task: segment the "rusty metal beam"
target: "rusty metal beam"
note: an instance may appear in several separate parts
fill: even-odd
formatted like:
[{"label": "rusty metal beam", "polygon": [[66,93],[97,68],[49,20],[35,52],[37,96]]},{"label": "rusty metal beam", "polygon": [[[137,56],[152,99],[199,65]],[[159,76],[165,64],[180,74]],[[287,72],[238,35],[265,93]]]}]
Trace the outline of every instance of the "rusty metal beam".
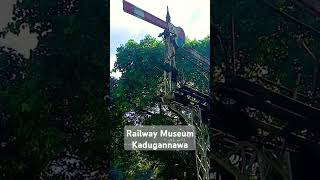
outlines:
[{"label": "rusty metal beam", "polygon": [[267,89],[262,86],[250,81],[244,79],[240,77],[235,77],[232,81],[231,86],[240,90],[242,90],[255,96],[256,97],[256,101],[260,100],[261,101],[267,101],[276,106],[282,107],[296,114],[299,114],[305,117],[311,121],[303,122],[305,123],[310,123],[311,126],[316,125],[318,125],[318,120],[320,116],[320,110],[314,107],[308,105],[302,102],[271,90]]},{"label": "rusty metal beam", "polygon": [[298,5],[303,7],[307,9],[310,13],[316,16],[320,17],[320,1],[318,0],[290,0],[292,1]]}]

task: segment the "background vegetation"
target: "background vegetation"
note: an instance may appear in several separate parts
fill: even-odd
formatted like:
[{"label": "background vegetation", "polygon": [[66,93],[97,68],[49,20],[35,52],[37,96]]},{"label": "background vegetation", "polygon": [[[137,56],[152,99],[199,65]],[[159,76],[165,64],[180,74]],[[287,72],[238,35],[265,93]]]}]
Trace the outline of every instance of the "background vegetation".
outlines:
[{"label": "background vegetation", "polygon": [[[32,52],[30,59],[26,59],[12,49],[0,47],[0,179],[67,179],[109,179],[109,171],[112,177],[132,179],[147,179],[151,177],[158,179],[167,179],[186,175],[190,179],[195,179],[195,165],[193,153],[188,152],[129,152],[123,150],[122,134],[124,125],[141,123],[148,124],[174,124],[178,118],[155,101],[160,87],[163,70],[164,50],[163,43],[150,36],[146,36],[141,42],[131,40],[117,49],[117,60],[114,68],[122,72],[121,79],[109,79],[108,34],[108,1],[64,0],[23,0],[16,3],[14,20],[1,35],[11,32],[18,34],[21,24],[29,24],[31,31],[40,34],[38,47]],[[317,73],[319,65],[319,33],[292,20],[282,13],[288,14],[317,29],[319,28],[319,19],[307,14],[301,7],[284,0],[270,1],[282,15],[278,14],[260,1],[247,0],[233,1],[215,0],[211,9],[213,25],[220,33],[222,39],[221,44],[224,48],[218,48],[215,71],[211,73],[216,81],[223,81],[223,73],[225,69],[223,58],[231,59],[231,13],[235,19],[235,50],[238,73],[252,79],[262,76],[291,88],[295,88],[297,73],[302,71],[302,81],[297,91],[314,98],[309,104],[318,105],[318,84],[314,85],[315,77],[320,77]],[[194,88],[207,93],[209,81],[196,66],[182,57],[186,54],[178,50],[176,60],[180,77],[184,79]],[[210,57],[210,36],[200,40],[186,40],[186,47],[192,47],[205,56]]]},{"label": "background vegetation", "polygon": [[[110,165],[110,121],[108,117],[108,106],[106,101],[108,92],[109,73],[108,54],[108,16],[107,12],[108,4],[104,1],[66,0],[25,0],[17,2],[14,11],[14,22],[9,25],[7,30],[18,34],[21,25],[26,24],[30,27],[31,31],[39,34],[39,45],[32,53],[30,59],[25,59],[12,50],[8,52],[2,47],[0,53],[0,72],[1,76],[0,99],[0,179],[37,179],[41,178],[48,179],[52,178],[59,179],[79,179],[103,177],[107,177]],[[10,80],[11,74],[15,74],[16,78]]]},{"label": "background vegetation", "polygon": [[[123,150],[123,131],[124,125],[142,124],[153,125],[173,125],[176,121],[177,117],[164,107],[162,107],[156,99],[160,92],[159,91],[162,85],[165,49],[163,42],[148,35],[139,42],[130,40],[124,45],[117,48],[117,60],[115,64],[115,70],[122,71],[122,76],[118,79],[111,78],[111,90],[113,119],[117,125],[117,130],[113,131],[112,135],[115,139],[112,148],[112,174],[116,177],[124,176],[128,179],[148,179],[152,177],[156,179],[168,179],[176,177],[183,177],[185,172],[188,179],[195,179],[195,166],[191,165],[195,163],[195,159],[194,152],[172,151],[163,152],[157,151],[145,152],[132,152]],[[199,90],[208,92],[209,84],[209,74],[204,73],[195,65],[188,61],[184,56],[188,56],[187,53],[181,50],[177,50],[176,62],[179,75],[184,78],[187,83],[194,88]],[[208,58],[210,54],[210,38],[209,36],[201,40],[186,40],[185,47],[192,47]]]}]

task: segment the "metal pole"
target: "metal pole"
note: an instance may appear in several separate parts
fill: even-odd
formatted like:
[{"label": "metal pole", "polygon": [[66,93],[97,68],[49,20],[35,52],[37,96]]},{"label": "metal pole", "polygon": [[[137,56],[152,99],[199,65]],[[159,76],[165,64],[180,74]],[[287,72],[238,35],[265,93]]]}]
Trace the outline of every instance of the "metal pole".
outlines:
[{"label": "metal pole", "polygon": [[236,74],[236,65],[235,61],[236,57],[234,56],[236,56],[235,47],[235,29],[234,14],[232,14],[232,67],[233,65],[232,72],[233,74],[231,75],[235,76]]}]

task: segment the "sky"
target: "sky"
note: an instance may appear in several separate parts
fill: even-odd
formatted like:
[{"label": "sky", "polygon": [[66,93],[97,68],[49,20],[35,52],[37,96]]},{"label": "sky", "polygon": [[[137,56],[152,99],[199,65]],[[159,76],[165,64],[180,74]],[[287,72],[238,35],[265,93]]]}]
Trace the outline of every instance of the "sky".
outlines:
[{"label": "sky", "polygon": [[[179,26],[183,28],[187,37],[191,39],[201,39],[208,35],[210,31],[210,0],[126,0],[129,2],[164,20],[166,15],[166,8],[168,5],[172,22],[175,26]],[[159,39],[157,36],[163,31],[162,29],[124,12],[122,6],[122,0],[110,0],[110,70],[113,69],[114,63],[116,60],[116,48],[125,43],[130,39],[134,39],[135,41],[139,41],[145,37],[148,34]],[[14,49],[28,59],[30,56],[30,50],[36,48],[38,43],[37,39],[38,35],[34,33],[30,33],[30,29],[26,24],[24,29],[20,28],[22,32],[18,35],[8,32],[4,38],[0,38],[0,46],[3,46]],[[12,22],[13,12],[13,7],[17,0],[0,0],[0,32],[6,27],[9,22]],[[121,75],[120,73],[113,73],[110,75],[117,77]]]},{"label": "sky", "polygon": [[[6,34],[4,38],[0,38],[0,46],[2,46],[15,49],[15,50],[29,60],[30,56],[30,50],[36,48],[38,43],[38,38],[37,40],[38,35],[34,33],[30,33],[30,29],[29,29],[28,25],[24,24],[20,27],[20,34],[16,35],[10,32]],[[0,0],[0,31],[5,30],[3,29],[7,27],[8,23],[13,22],[12,18],[13,16],[13,10],[15,3],[16,5],[16,0]]]},{"label": "sky", "polygon": [[[210,34],[210,0],[127,0],[127,1],[144,10],[158,17],[163,20],[165,20],[167,8],[168,5],[171,18],[171,24],[182,27],[186,35],[190,39],[202,39]],[[132,39],[139,42],[142,39],[148,34],[160,40],[162,39],[157,36],[164,31],[160,28],[142,20],[123,11],[122,0],[110,0],[110,70],[112,70],[114,66],[114,62],[116,61],[116,48],[125,43],[130,39]],[[118,72],[116,73],[112,73],[111,76],[118,78],[122,75]]]}]

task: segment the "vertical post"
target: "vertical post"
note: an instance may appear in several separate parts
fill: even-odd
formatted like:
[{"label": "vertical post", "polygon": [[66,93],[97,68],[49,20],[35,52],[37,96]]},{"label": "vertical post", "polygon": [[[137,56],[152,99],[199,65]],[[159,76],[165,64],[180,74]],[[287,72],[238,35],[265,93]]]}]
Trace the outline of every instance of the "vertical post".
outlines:
[{"label": "vertical post", "polygon": [[298,87],[300,84],[302,74],[300,73],[298,73],[298,74],[295,86],[293,93],[293,98],[296,99],[297,97],[298,91]]},{"label": "vertical post", "polygon": [[286,151],[285,154],[286,165],[289,177],[289,180],[292,180],[292,171],[290,157],[290,152],[288,151]]},{"label": "vertical post", "polygon": [[197,137],[198,139],[198,131],[197,127],[195,123],[194,117],[195,117],[194,111],[192,110],[191,112],[192,124],[195,125],[197,133],[196,134],[196,144],[195,157],[196,165],[197,175],[197,179],[199,180],[201,179],[200,174],[200,170],[199,166],[200,168],[200,163],[198,159],[198,147],[197,142],[198,144],[197,140],[198,141]]},{"label": "vertical post", "polygon": [[[165,61],[165,66],[169,68],[166,69],[168,70],[164,72],[165,90],[165,95],[166,95],[172,91],[175,87],[175,83],[172,80],[172,73],[175,69],[176,68],[175,61],[175,51],[171,35],[169,29],[165,29],[164,34],[164,38],[166,50]],[[168,6],[167,8],[166,23],[168,24],[168,28],[170,26],[171,22],[171,18],[170,16]]]},{"label": "vertical post", "polygon": [[167,95],[167,74],[165,70],[164,71],[164,95]]},{"label": "vertical post", "polygon": [[173,70],[175,74],[174,76],[175,80],[173,82],[173,79],[171,79],[172,85],[172,89],[176,88],[177,72],[175,60],[175,55],[176,53],[175,48],[171,40],[172,58],[171,56],[172,66],[172,70]]},{"label": "vertical post", "polygon": [[192,112],[192,118],[193,124],[196,128],[197,129],[196,136],[196,145],[197,147],[195,152],[196,160],[196,164],[198,180],[209,180],[210,176],[210,160],[208,156],[209,152],[209,142],[210,144],[208,129],[207,124],[203,123],[201,111],[201,107],[197,107],[197,109],[193,109]]},{"label": "vertical post", "polygon": [[[164,62],[166,67],[168,67],[168,63],[170,68],[170,59],[169,61],[170,51],[169,43],[170,39],[170,32],[167,32],[169,31],[165,29],[164,32],[164,38],[166,50],[165,52],[166,52],[165,58],[165,62]],[[170,87],[168,81],[171,79],[167,78],[170,76],[170,71],[169,69],[165,69],[168,71],[164,71],[165,94],[166,95],[167,95],[169,91],[170,93]],[[167,10],[166,21],[167,23],[170,22],[170,18],[168,10],[168,8],[167,6]]]},{"label": "vertical post", "polygon": [[302,65],[296,62],[295,65],[295,67],[294,67],[297,74],[297,77],[295,86],[293,90],[293,98],[295,99],[297,98],[298,90],[299,87],[301,82],[302,77],[303,67]]},{"label": "vertical post", "polygon": [[319,79],[319,63],[317,63],[314,65],[313,76],[313,84],[312,82],[313,86],[313,88],[312,95],[314,99],[316,96],[316,92],[318,87]]},{"label": "vertical post", "polygon": [[232,75],[235,76],[236,74],[236,64],[235,59],[236,59],[235,55],[236,57],[235,46],[235,22],[234,17],[234,13],[233,11],[232,18]]}]

